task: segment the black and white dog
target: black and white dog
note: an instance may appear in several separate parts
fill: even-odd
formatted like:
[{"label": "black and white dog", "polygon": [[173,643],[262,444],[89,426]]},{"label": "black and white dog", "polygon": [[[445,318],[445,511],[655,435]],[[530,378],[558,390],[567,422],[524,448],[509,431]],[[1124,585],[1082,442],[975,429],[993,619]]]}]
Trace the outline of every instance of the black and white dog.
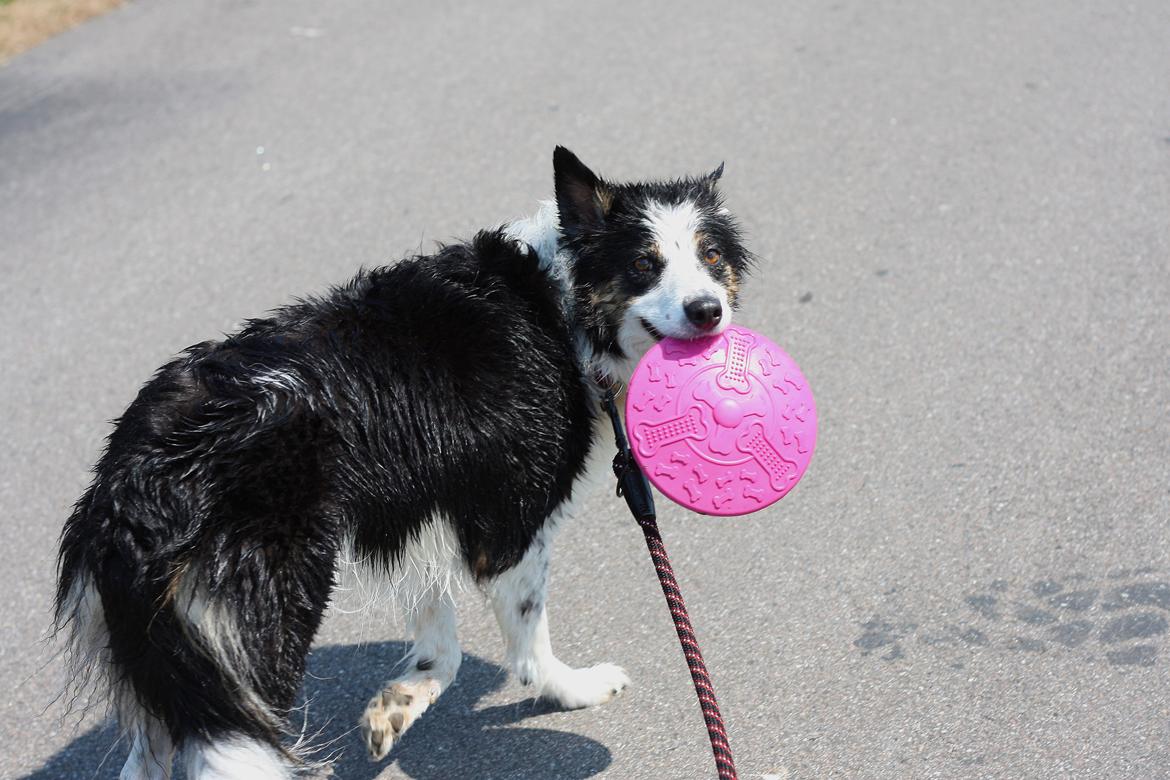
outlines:
[{"label": "black and white dog", "polygon": [[197,344],[158,372],[118,420],[90,485],[66,523],[61,540],[55,626],[67,633],[76,679],[103,682],[132,749],[121,778],[168,778],[176,751],[182,751],[190,778],[295,777],[319,769],[286,740],[287,724],[312,642],[345,561],[393,582],[415,637],[403,675],[382,685],[360,719],[369,754],[380,759],[454,680],[461,659],[451,589],[453,578],[465,575],[485,592],[504,635],[510,667],[522,682],[568,709],[608,702],[628,684],[624,671],[610,663],[574,670],[554,657],[550,644],[545,598],[552,539],[590,472],[605,475],[614,444],[598,414],[601,388],[626,381],[644,350],[661,337],[693,338],[726,328],[750,257],[716,187],[723,166],[708,176],[656,183],[614,184],[601,179],[560,146],[554,153],[556,199],[533,217],[478,234],[471,242],[367,272],[326,295],[284,308],[222,341]]}]

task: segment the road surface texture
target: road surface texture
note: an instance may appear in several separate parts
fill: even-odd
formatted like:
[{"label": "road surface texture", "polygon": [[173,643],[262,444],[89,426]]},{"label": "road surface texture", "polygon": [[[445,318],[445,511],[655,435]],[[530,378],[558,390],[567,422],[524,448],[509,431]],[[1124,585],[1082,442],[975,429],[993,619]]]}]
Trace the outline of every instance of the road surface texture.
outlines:
[{"label": "road surface texture", "polygon": [[[0,405],[0,579],[2,586],[0,777],[115,778],[125,752],[98,718],[62,722],[61,668],[46,645],[55,539],[110,426],[151,371],[178,350],[354,272],[528,212],[551,191],[551,149],[560,142],[614,179],[704,172],[726,159],[725,191],[762,260],[738,321],[771,335],[801,363],[819,399],[819,449],[804,482],[784,501],[748,519],[703,518],[665,506],[661,523],[696,622],[744,778],[1170,778],[1170,6],[1161,0],[1124,3],[972,2],[698,3],[446,3],[142,0],[58,37],[0,69]],[[684,663],[640,534],[617,498],[599,493],[559,539],[550,607],[554,645],[569,663],[619,662],[635,682],[621,699],[600,709],[564,713],[531,702],[502,668],[502,643],[477,591],[460,597],[465,660],[458,682],[383,764],[368,763],[351,725],[403,651],[404,627],[387,605],[344,594],[319,635],[306,686],[309,727],[340,751],[341,778],[709,778],[710,752]]]}]

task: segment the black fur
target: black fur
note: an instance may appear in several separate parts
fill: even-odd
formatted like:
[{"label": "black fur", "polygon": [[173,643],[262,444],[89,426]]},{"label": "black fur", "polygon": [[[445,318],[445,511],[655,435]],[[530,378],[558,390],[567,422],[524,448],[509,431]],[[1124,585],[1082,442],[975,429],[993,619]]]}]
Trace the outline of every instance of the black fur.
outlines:
[{"label": "black fur", "polygon": [[329,597],[339,540],[351,534],[358,555],[372,555],[389,565],[411,535],[438,512],[453,520],[468,567],[479,577],[489,577],[515,564],[551,510],[568,496],[590,445],[592,413],[555,288],[536,267],[536,256],[496,233],[482,233],[470,244],[367,273],[322,299],[286,308],[220,343],[199,344],[161,370],[118,421],[93,483],[66,524],[61,547],[59,604],[82,573],[92,574],[105,607],[114,666],[124,672],[147,708],[168,724],[209,737],[229,730],[272,739],[238,706],[205,655],[190,646],[174,612],[174,577],[195,576],[238,618],[262,696],[279,711],[290,707],[302,675],[304,658]]},{"label": "black fur", "polygon": [[[630,254],[646,250],[637,210],[649,197],[671,203],[690,197],[702,206],[709,239],[720,247],[732,273],[747,262],[731,219],[720,216],[714,176],[655,185],[610,185],[592,176],[567,150],[557,150],[557,189],[567,246],[575,255],[576,291],[568,292],[540,268],[536,252],[499,232],[482,232],[472,242],[361,274],[325,296],[289,306],[223,340],[196,345],[157,372],[117,422],[91,483],[64,526],[59,557],[57,625],[77,621],[70,595],[87,583],[97,589],[109,638],[108,663],[114,689],[165,724],[175,745],[239,732],[279,748],[311,643],[331,595],[336,559],[347,538],[357,554],[390,569],[410,539],[438,515],[452,522],[468,569],[478,579],[490,578],[516,564],[550,514],[570,496],[593,442],[595,378],[581,362],[576,333],[583,327],[596,346],[610,348],[612,315],[590,304],[590,293],[604,287],[629,297],[648,284],[627,272]],[[184,621],[196,603],[229,616],[239,630],[241,681]],[[241,687],[255,691],[263,707],[241,695]]]}]

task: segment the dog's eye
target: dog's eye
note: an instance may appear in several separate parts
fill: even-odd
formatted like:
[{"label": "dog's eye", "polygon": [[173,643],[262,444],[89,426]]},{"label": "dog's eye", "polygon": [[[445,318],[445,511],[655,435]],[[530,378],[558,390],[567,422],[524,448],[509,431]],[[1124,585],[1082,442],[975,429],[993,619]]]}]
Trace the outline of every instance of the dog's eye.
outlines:
[{"label": "dog's eye", "polygon": [[653,268],[653,263],[647,256],[639,256],[634,260],[633,265],[634,269],[640,273],[649,273]]},{"label": "dog's eye", "polygon": [[715,265],[720,262],[722,256],[718,249],[714,248],[708,248],[704,255],[704,261],[710,265]]}]

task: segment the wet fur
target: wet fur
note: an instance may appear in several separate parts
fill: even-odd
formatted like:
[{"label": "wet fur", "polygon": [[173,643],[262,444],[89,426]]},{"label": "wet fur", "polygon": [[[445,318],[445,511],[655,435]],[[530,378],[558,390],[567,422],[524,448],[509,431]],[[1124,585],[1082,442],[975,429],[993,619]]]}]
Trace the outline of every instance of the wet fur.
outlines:
[{"label": "wet fur", "polygon": [[[530,641],[535,621],[544,621],[544,590],[552,532],[574,496],[591,455],[596,462],[598,376],[619,380],[632,359],[630,306],[655,285],[654,278],[630,273],[629,258],[654,249],[644,216],[650,203],[692,203],[703,218],[703,236],[718,242],[727,262],[708,271],[731,300],[749,258],[721,204],[713,176],[654,184],[613,185],[596,178],[569,153],[557,149],[557,209],[539,219],[479,233],[472,241],[363,273],[330,293],[279,310],[221,341],[197,344],[159,370],[116,422],[90,485],[63,527],[55,624],[69,635],[77,680],[100,677],[127,734],[151,744],[133,752],[123,777],[165,776],[134,764],[169,763],[172,751],[189,750],[189,772],[211,778],[246,760],[293,775],[313,767],[288,741],[287,719],[304,672],[306,656],[331,597],[339,562],[356,560],[377,576],[392,578],[430,546],[453,544],[465,573],[495,595],[501,626],[516,622],[509,646],[521,675],[576,707],[596,701],[578,683],[621,689],[617,667],[570,671]],[[427,581],[414,590],[441,622],[420,628],[450,657],[443,588]],[[418,657],[414,677],[387,692],[429,683],[434,658]]]}]

